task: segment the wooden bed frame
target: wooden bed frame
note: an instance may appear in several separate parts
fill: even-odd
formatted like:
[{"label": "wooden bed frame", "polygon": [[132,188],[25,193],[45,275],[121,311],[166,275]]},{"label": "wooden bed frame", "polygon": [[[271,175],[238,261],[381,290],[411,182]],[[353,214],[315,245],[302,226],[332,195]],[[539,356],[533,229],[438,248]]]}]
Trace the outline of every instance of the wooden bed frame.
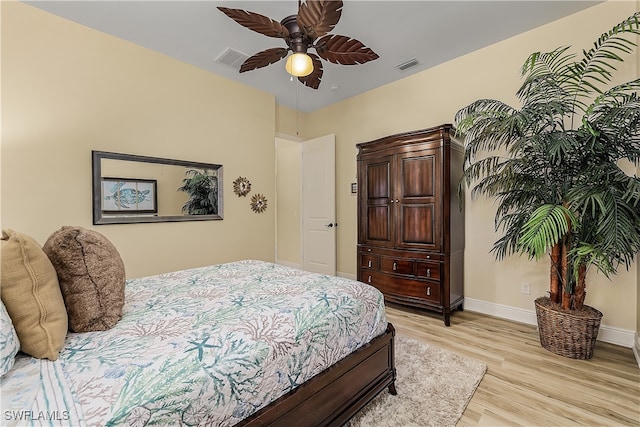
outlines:
[{"label": "wooden bed frame", "polygon": [[396,395],[395,383],[396,373],[394,355],[394,343],[395,329],[389,322],[386,332],[327,369],[244,420],[236,425],[241,426],[341,426],[388,386],[390,394]]}]

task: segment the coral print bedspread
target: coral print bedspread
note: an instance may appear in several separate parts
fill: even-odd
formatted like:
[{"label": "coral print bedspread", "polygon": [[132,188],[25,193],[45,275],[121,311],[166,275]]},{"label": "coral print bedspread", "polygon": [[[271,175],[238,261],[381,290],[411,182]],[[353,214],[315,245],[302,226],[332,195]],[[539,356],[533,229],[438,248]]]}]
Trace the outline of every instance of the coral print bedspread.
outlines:
[{"label": "coral print bedspread", "polygon": [[[264,262],[248,260],[129,280],[126,284],[126,299],[123,318],[113,329],[101,332],[69,334],[58,361],[52,362],[22,357],[3,379],[3,409],[8,405],[20,411],[34,424],[50,424],[99,426],[108,425],[209,425],[220,426],[233,425],[325,369],[385,331],[387,325],[382,295],[373,287],[351,280],[315,274]],[[10,403],[4,397],[12,396]]]}]

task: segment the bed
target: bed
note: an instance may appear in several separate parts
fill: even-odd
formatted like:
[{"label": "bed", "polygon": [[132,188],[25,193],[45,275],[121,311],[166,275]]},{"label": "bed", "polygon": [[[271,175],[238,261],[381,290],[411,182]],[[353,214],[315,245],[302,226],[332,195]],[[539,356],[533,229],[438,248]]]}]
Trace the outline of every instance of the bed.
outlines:
[{"label": "bed", "polygon": [[41,424],[82,425],[218,425],[342,425],[381,391],[387,389],[395,395],[394,329],[385,317],[383,297],[374,287],[356,281],[306,272],[267,262],[246,260],[128,280],[122,318],[111,330],[68,334],[58,360],[52,362],[19,354],[12,369],[2,379],[3,425]]}]

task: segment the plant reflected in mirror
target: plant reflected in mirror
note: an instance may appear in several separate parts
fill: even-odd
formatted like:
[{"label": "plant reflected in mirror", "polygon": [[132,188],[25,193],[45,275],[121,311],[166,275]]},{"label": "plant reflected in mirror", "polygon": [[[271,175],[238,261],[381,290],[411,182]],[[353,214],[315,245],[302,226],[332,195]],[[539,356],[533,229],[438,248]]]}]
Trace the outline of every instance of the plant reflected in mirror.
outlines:
[{"label": "plant reflected in mirror", "polygon": [[188,193],[189,197],[187,201],[182,207],[182,212],[192,215],[212,215],[218,213],[217,193],[218,187],[218,181],[216,171],[208,169],[197,170],[195,169],[190,169],[185,172],[187,177],[183,179],[183,185],[177,190]]}]

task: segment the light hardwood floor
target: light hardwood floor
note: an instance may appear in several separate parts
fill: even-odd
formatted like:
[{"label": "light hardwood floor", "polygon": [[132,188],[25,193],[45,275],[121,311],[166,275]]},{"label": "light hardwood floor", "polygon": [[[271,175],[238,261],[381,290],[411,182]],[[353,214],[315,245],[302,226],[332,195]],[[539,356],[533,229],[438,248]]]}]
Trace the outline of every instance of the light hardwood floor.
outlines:
[{"label": "light hardwood floor", "polygon": [[593,358],[587,361],[564,358],[541,348],[536,327],[467,311],[455,312],[451,317],[451,327],[445,327],[441,317],[419,310],[393,305],[387,305],[387,317],[399,333],[484,362],[487,366],[487,371],[457,426],[622,426],[640,426],[640,370],[631,349],[601,342],[597,342]]}]

